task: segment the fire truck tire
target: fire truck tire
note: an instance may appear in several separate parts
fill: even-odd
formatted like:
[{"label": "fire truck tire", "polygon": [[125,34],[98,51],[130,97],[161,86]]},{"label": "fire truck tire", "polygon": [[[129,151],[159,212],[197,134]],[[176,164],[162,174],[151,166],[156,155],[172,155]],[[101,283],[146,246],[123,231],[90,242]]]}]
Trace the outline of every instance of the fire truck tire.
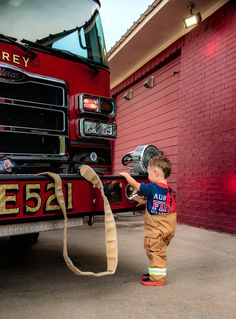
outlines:
[{"label": "fire truck tire", "polygon": [[87,221],[88,226],[92,226],[94,223],[94,216],[89,216],[88,220]]},{"label": "fire truck tire", "polygon": [[10,236],[10,238],[11,242],[15,245],[24,246],[30,246],[34,244],[38,241],[39,234],[38,232],[36,233],[31,233],[27,234],[15,235]]}]

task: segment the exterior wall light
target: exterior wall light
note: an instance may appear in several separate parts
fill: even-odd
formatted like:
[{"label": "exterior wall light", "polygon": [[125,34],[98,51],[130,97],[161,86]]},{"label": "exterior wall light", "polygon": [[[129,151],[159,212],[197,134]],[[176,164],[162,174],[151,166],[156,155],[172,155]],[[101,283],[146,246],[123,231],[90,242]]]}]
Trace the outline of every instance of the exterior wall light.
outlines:
[{"label": "exterior wall light", "polygon": [[184,18],[183,20],[184,26],[186,29],[197,25],[202,21],[202,17],[200,13],[201,12],[199,12],[195,14],[192,11],[195,6],[194,3],[190,3],[187,8],[189,9],[190,15],[190,16]]},{"label": "exterior wall light", "polygon": [[144,85],[145,88],[149,88],[149,89],[154,87],[154,76],[153,76],[149,78],[148,78],[143,85]]},{"label": "exterior wall light", "polygon": [[126,100],[131,100],[133,97],[133,91],[132,90],[128,90],[124,96],[122,97]]}]

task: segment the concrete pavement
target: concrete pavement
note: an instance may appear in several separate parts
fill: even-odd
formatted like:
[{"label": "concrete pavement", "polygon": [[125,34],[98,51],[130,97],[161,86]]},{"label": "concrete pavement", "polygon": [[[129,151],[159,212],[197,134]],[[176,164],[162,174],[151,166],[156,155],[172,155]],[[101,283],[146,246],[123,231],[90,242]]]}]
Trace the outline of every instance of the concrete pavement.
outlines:
[{"label": "concrete pavement", "polygon": [[[124,319],[128,318],[163,319],[234,319],[236,312],[236,236],[204,230],[184,225],[178,225],[176,235],[169,248],[168,255],[169,264],[167,285],[163,287],[145,287],[140,284],[140,277],[142,273],[147,271],[148,262],[143,247],[143,216],[124,215],[116,218],[119,244],[119,265],[115,275],[101,278],[89,278],[75,276],[65,265],[62,255],[62,231],[41,232],[39,242],[28,251],[23,254],[15,251],[5,239],[0,241],[1,254],[0,269],[0,319],[80,319]],[[78,229],[71,229],[69,233],[69,255],[82,270],[100,271],[106,269],[103,226],[100,221],[92,227],[84,226]]]}]

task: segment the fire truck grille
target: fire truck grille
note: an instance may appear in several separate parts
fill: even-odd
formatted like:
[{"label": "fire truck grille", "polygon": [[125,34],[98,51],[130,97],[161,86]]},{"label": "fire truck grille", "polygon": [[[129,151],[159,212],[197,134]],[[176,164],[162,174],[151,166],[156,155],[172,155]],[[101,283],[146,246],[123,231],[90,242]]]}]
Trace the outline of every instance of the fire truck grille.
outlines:
[{"label": "fire truck grille", "polygon": [[[6,155],[23,156],[32,156],[35,160],[38,156],[39,159],[55,156],[55,160],[59,160],[62,156],[61,148],[61,144],[63,140],[65,141],[68,136],[68,120],[67,89],[64,81],[59,80],[43,76],[37,76],[21,72],[24,74],[24,81],[15,82],[10,79],[6,80],[0,78],[0,154]],[[10,69],[8,65],[7,70]]]},{"label": "fire truck grille", "polygon": [[21,101],[27,101],[31,103],[33,102],[38,103],[50,104],[54,105],[63,106],[65,105],[65,93],[63,87],[59,86],[51,81],[47,81],[38,79],[33,80],[25,83],[1,83],[0,96],[7,99],[11,99]]},{"label": "fire truck grille", "polygon": [[60,152],[60,146],[59,141],[57,136],[43,135],[29,134],[31,135],[25,134],[20,134],[11,132],[11,133],[6,132],[2,132],[0,141],[0,145],[1,153],[4,152],[4,154],[17,154],[22,156],[25,155],[31,156],[35,159],[35,155],[43,156],[41,155],[47,156],[58,155]]},{"label": "fire truck grille", "polygon": [[0,110],[1,114],[0,119],[0,125],[4,127],[16,128],[21,129],[26,129],[30,130],[33,129],[44,130],[42,131],[48,130],[58,132],[65,132],[65,113],[61,110],[56,110],[48,109],[40,107],[32,107],[19,105],[7,104],[0,104]]}]

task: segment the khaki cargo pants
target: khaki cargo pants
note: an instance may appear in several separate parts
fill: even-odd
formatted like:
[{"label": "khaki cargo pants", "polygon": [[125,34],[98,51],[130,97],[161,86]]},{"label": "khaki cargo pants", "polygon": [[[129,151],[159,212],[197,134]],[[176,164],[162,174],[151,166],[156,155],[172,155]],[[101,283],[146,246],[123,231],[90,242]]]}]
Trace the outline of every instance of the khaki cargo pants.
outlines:
[{"label": "khaki cargo pants", "polygon": [[176,227],[177,213],[172,213],[160,215],[150,215],[146,210],[145,214],[144,227],[144,247],[150,262],[149,267],[149,274],[151,279],[155,281],[163,280],[166,276],[167,260],[167,247],[174,236]]}]

